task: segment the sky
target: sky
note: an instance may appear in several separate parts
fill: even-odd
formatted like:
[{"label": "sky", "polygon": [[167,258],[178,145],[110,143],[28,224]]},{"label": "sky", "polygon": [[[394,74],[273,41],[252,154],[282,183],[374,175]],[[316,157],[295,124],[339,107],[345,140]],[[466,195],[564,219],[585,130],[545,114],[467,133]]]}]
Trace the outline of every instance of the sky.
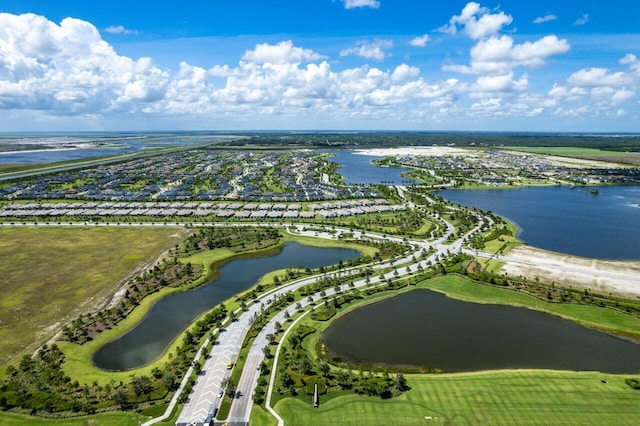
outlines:
[{"label": "sky", "polygon": [[255,0],[180,1],[158,0],[153,2],[110,0],[0,0],[0,131],[307,130],[407,130],[567,132],[640,132],[640,3],[636,0],[509,0],[472,2],[451,0]]}]

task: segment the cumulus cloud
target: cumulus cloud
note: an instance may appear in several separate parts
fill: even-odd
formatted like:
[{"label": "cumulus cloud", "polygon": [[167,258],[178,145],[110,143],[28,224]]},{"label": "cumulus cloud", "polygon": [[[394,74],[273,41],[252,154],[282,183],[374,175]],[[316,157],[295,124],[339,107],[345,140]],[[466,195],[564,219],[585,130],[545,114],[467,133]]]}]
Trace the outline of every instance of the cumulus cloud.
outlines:
[{"label": "cumulus cloud", "polygon": [[351,48],[340,50],[340,57],[349,56],[359,56],[368,59],[372,59],[382,61],[389,54],[385,51],[393,48],[393,42],[390,40],[375,40],[370,42],[364,41],[359,42],[357,46]]},{"label": "cumulus cloud", "polygon": [[605,68],[591,68],[580,70],[572,74],[567,80],[570,84],[578,86],[594,87],[595,86],[620,86],[630,84],[633,80],[629,74],[622,72],[611,73]]},{"label": "cumulus cloud", "polygon": [[367,7],[376,9],[380,7],[380,0],[343,0],[345,9],[362,8]]},{"label": "cumulus cloud", "polygon": [[464,32],[472,39],[479,39],[496,34],[505,26],[511,24],[513,19],[510,15],[506,15],[504,12],[492,13],[486,8],[475,2],[469,2],[462,10],[460,14],[452,16],[448,23],[437,30],[448,34],[457,34],[458,27],[462,27]]},{"label": "cumulus cloud", "polygon": [[[468,65],[448,65],[443,69],[474,75],[458,79],[449,77],[427,82],[422,78],[420,69],[408,62],[384,70],[369,63],[356,67],[333,67],[330,58],[286,40],[275,43],[259,43],[239,56],[235,63],[217,63],[206,69],[182,61],[177,70],[161,69],[149,58],[134,59],[119,55],[92,24],[69,17],[58,24],[36,15],[0,14],[0,108],[4,117],[14,117],[24,110],[24,117],[44,117],[53,120],[63,117],[89,117],[100,122],[122,118],[134,120],[138,117],[186,117],[185,123],[197,122],[206,127],[216,119],[249,127],[277,121],[280,116],[307,125],[319,118],[328,123],[387,123],[391,120],[419,123],[464,119],[469,116],[506,115],[525,117],[540,115],[615,114],[618,109],[635,113],[640,79],[640,60],[631,52],[618,61],[623,71],[601,68],[587,68],[570,73],[549,90],[532,76],[517,71],[516,67],[534,68],[545,63],[550,56],[569,50],[568,42],[552,36],[516,44],[510,36],[496,34],[484,36],[474,42]],[[340,55],[358,55],[372,61],[386,59],[393,44],[389,39],[356,43]],[[482,20],[475,7],[459,15]]]},{"label": "cumulus cloud", "polygon": [[579,26],[587,24],[589,21],[589,14],[585,13],[573,23],[575,25]]},{"label": "cumulus cloud", "polygon": [[244,53],[243,60],[259,63],[274,63],[276,64],[309,62],[322,59],[323,56],[311,50],[294,46],[292,40],[282,41],[274,46],[267,43],[257,45],[255,49]]},{"label": "cumulus cloud", "polygon": [[504,35],[499,37],[492,37],[478,42],[470,51],[471,62],[469,66],[463,65],[444,65],[444,70],[470,74],[504,74],[510,72],[515,66],[521,66],[532,68],[544,65],[549,56],[569,52],[570,46],[566,39],[559,39],[554,35],[544,37],[534,42],[526,42],[515,45],[512,37]]},{"label": "cumulus cloud", "polygon": [[119,25],[113,26],[113,25],[104,29],[104,31],[110,34],[119,34],[126,35],[137,34],[137,31],[128,29],[121,25]]},{"label": "cumulus cloud", "polygon": [[394,81],[402,81],[417,77],[420,71],[417,67],[410,66],[404,63],[395,68],[390,78]]},{"label": "cumulus cloud", "polygon": [[424,35],[416,37],[410,40],[408,44],[412,46],[419,47],[425,47],[428,42],[429,42],[430,38],[428,34],[424,34]]},{"label": "cumulus cloud", "polygon": [[537,24],[539,24],[552,21],[557,20],[557,16],[554,14],[547,14],[547,15],[535,18],[532,22],[532,23]]}]

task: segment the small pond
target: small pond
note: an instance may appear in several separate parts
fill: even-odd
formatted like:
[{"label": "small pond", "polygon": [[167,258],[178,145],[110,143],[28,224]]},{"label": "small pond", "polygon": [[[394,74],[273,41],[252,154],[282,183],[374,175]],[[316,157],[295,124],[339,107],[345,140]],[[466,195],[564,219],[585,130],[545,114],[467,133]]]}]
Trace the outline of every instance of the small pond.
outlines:
[{"label": "small pond", "polygon": [[479,304],[459,301],[429,290],[418,289],[357,309],[336,320],[320,337],[332,357],[354,364],[436,368],[448,372],[466,372],[502,369],[543,369],[585,371],[598,371],[610,373],[640,373],[640,345],[611,336],[541,312],[508,306]]},{"label": "small pond", "polygon": [[93,361],[97,367],[108,370],[127,370],[147,364],[160,356],[175,337],[199,316],[220,303],[249,288],[257,282],[261,276],[271,271],[295,267],[314,268],[336,264],[360,256],[360,252],[352,249],[331,247],[316,247],[292,242],[287,244],[277,253],[260,257],[241,258],[230,261],[219,269],[220,277],[194,290],[173,294],[158,301],[139,324],[120,338],[102,347],[94,354]]}]

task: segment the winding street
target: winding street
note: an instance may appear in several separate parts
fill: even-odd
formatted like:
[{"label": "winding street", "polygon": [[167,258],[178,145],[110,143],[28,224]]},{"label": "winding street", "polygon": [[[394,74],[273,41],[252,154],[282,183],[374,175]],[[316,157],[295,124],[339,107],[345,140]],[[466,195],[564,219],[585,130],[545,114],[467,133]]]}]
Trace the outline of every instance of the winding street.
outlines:
[{"label": "winding street", "polygon": [[[203,425],[211,421],[219,406],[221,399],[217,397],[227,373],[226,365],[229,360],[234,360],[249,329],[252,318],[278,296],[324,279],[328,274],[320,274],[292,282],[263,295],[257,302],[251,305],[243,312],[238,312],[238,317],[224,332],[220,333],[218,341],[207,360],[190,396],[176,424],[181,426],[194,425]],[[363,265],[341,271],[344,275],[357,273],[363,267],[370,267],[374,270],[393,268],[393,265],[404,265],[396,271],[385,274],[359,280],[354,283],[355,288],[377,283],[409,275],[418,269],[426,268],[448,253],[460,251],[463,243],[467,238],[480,230],[483,224],[482,217],[478,216],[479,222],[475,227],[450,244],[445,244],[455,230],[452,224],[440,219],[447,227],[443,235],[434,241],[401,238],[362,231],[355,232],[349,229],[337,228],[326,231],[313,231],[305,230],[305,225],[291,224],[287,226],[289,232],[317,238],[338,239],[344,233],[354,234],[355,238],[370,239],[383,239],[406,243],[412,247],[411,251],[405,254],[400,258],[369,265]],[[264,358],[263,349],[268,343],[267,336],[275,331],[275,322],[284,323],[286,312],[295,312],[297,302],[304,308],[310,303],[307,298],[296,302],[281,311],[265,325],[251,347],[236,389],[236,393],[228,419],[224,422],[215,421],[215,424],[242,425],[248,424],[252,402],[252,397],[259,375],[258,368]],[[419,261],[423,251],[435,250],[431,255]],[[334,295],[335,288],[324,290],[327,297]],[[314,302],[321,298],[319,294],[314,294],[312,298]],[[272,382],[269,389],[268,402],[272,388]],[[345,290],[348,286],[342,285],[340,291]],[[155,419],[146,424],[152,424]]]}]

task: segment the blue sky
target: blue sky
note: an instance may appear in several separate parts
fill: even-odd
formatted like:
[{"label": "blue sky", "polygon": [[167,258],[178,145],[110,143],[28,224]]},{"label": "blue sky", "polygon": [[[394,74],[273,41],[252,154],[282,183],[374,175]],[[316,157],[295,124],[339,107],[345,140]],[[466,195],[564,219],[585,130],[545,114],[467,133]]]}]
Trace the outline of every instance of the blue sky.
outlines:
[{"label": "blue sky", "polygon": [[640,132],[640,110],[640,3],[634,0],[575,0],[526,2],[518,0],[492,2],[393,0],[154,1],[75,1],[20,0],[0,2],[0,114],[0,131],[53,130],[190,130],[313,129]]}]

